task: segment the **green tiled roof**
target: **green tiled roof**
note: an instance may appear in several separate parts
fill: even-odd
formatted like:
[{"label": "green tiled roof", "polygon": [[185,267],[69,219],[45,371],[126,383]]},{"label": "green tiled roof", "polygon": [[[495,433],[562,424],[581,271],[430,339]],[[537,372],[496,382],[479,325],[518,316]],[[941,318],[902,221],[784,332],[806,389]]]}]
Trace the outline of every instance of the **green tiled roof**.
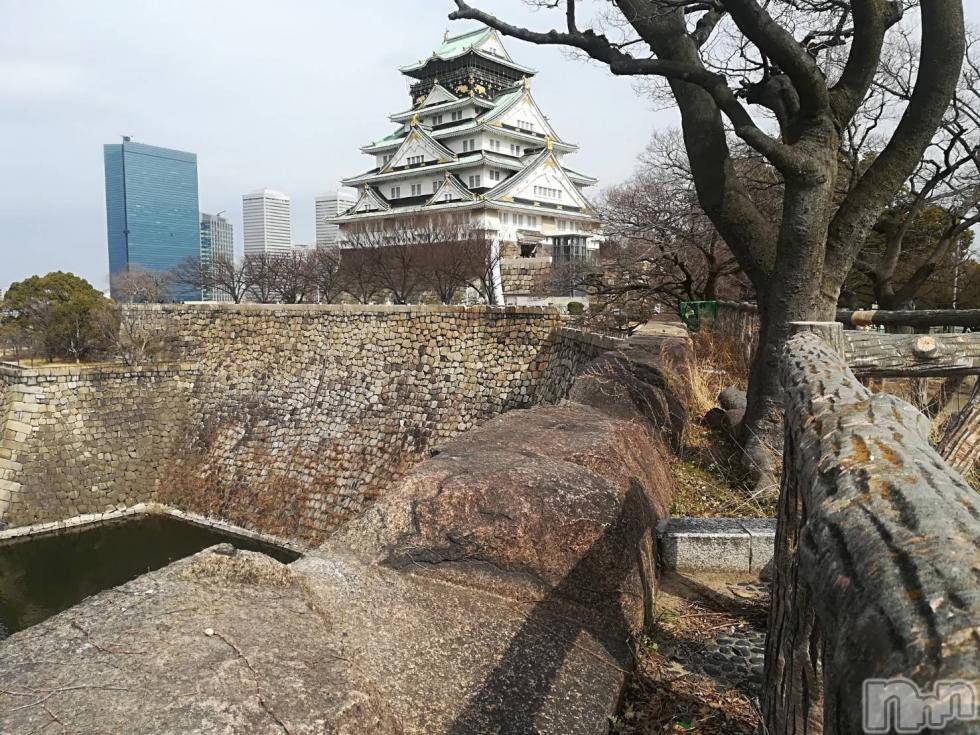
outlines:
[{"label": "green tiled roof", "polygon": [[[494,31],[486,26],[455,37],[446,38],[438,48],[427,59],[421,59],[417,62],[401,67],[400,72],[409,72],[424,68],[433,57],[445,60],[453,59],[463,55],[486,40]],[[534,70],[516,63],[506,58],[499,56],[483,55],[515,69],[534,75]]]},{"label": "green tiled roof", "polygon": [[435,55],[444,58],[452,58],[461,54],[483,41],[490,35],[492,29],[484,27],[456,37],[446,39],[435,51]]},{"label": "green tiled roof", "polygon": [[382,145],[400,140],[407,136],[406,132],[399,130],[370,144],[372,146]]}]

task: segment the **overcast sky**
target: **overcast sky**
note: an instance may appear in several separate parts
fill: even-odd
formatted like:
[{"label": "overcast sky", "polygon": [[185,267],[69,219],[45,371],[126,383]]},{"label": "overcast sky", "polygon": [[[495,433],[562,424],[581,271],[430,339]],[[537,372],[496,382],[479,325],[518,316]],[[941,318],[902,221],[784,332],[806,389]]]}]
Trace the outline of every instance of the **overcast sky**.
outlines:
[{"label": "overcast sky", "polygon": [[[205,213],[226,210],[234,225],[237,249],[241,247],[241,194],[262,187],[278,189],[292,196],[294,242],[314,241],[313,199],[317,193],[336,187],[340,178],[370,169],[372,162],[359,147],[394,130],[386,115],[409,108],[407,80],[396,68],[430,54],[448,28],[454,35],[474,25],[448,22],[449,0],[282,0],[257,2],[252,0],[0,0],[0,265],[0,288],[30,274],[70,269],[103,289],[108,281],[102,145],[129,133],[137,141],[194,152],[198,155],[200,206]],[[617,79],[598,66],[570,59],[558,51],[510,41],[507,46],[516,59],[539,70],[532,92],[563,138],[583,146],[571,165],[610,184],[630,174],[635,157],[656,127],[675,124],[672,113],[653,113],[648,102],[635,97],[629,80]],[[489,6],[518,18],[531,15],[520,0],[490,0]]]},{"label": "overcast sky", "polygon": [[[313,197],[336,186],[340,178],[369,169],[372,162],[358,147],[393,130],[387,115],[409,107],[408,81],[396,68],[428,55],[448,29],[455,35],[473,25],[448,22],[449,0],[98,0],[0,0],[0,288],[30,274],[69,269],[103,288],[108,284],[102,146],[126,133],[141,142],[194,152],[198,155],[200,206],[205,213],[226,210],[234,225],[237,249],[241,247],[241,194],[265,186],[292,196],[294,242],[314,241]],[[602,67],[569,58],[559,50],[505,40],[515,59],[539,70],[532,90],[561,137],[583,147],[570,163],[576,169],[598,176],[603,187],[625,178],[654,130],[678,124],[673,111],[654,111],[650,101],[636,97],[628,79],[616,78]],[[533,13],[520,0],[483,0],[483,7],[542,26],[551,14]]]}]

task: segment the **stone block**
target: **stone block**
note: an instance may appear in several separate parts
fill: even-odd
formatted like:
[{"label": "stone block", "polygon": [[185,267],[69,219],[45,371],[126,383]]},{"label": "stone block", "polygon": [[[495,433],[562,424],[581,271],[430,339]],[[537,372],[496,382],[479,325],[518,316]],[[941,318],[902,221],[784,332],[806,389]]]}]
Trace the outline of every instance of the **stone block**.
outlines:
[{"label": "stone block", "polygon": [[742,526],[751,537],[751,569],[752,573],[759,573],[773,559],[774,553],[776,529],[776,520],[772,518],[746,518],[739,521]]},{"label": "stone block", "polygon": [[688,572],[727,572],[748,573],[752,571],[752,536],[738,519],[712,518],[672,518],[661,521],[657,528],[658,555],[661,568],[669,571]]}]

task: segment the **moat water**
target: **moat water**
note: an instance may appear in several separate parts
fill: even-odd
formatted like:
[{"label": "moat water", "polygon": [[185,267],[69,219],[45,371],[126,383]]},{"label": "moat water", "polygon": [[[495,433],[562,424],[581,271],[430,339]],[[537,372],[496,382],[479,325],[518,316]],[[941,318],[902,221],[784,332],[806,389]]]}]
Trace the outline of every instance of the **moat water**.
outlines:
[{"label": "moat water", "polygon": [[166,516],[153,515],[31,538],[20,539],[0,545],[0,638],[34,625],[98,592],[120,585],[136,577],[219,543],[229,543],[239,549],[262,552],[288,564],[300,555],[287,549]]}]

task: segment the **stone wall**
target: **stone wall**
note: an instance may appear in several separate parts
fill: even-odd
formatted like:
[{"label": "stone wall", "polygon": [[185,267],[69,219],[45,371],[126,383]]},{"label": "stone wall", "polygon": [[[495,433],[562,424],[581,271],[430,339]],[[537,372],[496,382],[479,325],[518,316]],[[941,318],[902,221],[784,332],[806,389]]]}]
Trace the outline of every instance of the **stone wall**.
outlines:
[{"label": "stone wall", "polygon": [[128,371],[120,368],[13,372],[18,396],[41,392],[43,410],[7,413],[9,420],[24,420],[31,432],[6,432],[20,456],[31,457],[30,466],[8,468],[8,489],[19,492],[20,505],[9,509],[6,520],[13,524],[53,520],[122,503],[156,500],[279,535],[314,540],[364,508],[434,447],[502,412],[560,400],[578,369],[617,342],[562,328],[559,314],[542,308],[270,306],[203,305],[146,307],[149,321],[178,335],[177,355],[186,364],[183,371]]},{"label": "stone wall", "polygon": [[0,404],[0,520],[12,526],[61,519],[85,513],[96,513],[153,499],[161,466],[172,454],[175,441],[188,416],[186,397],[198,374],[192,366],[174,365],[139,369],[116,366],[69,367],[28,369],[0,366],[0,379],[4,388]]},{"label": "stone wall", "polygon": [[[662,346],[649,337],[650,353],[633,344],[589,362],[561,404],[511,411],[441,444],[438,451],[415,466],[370,509],[334,533],[328,543],[288,566],[259,555],[219,546],[98,595],[0,643],[0,732],[34,732],[51,721],[45,708],[26,706],[22,691],[53,692],[51,702],[66,730],[82,732],[307,732],[450,735],[485,733],[539,733],[543,735],[593,735],[607,733],[632,665],[632,639],[651,623],[656,585],[654,528],[673,498],[673,482],[661,437],[672,430],[655,408],[678,404],[657,364]],[[566,352],[592,341],[570,329],[560,338]],[[65,681],[99,684],[62,694]],[[93,655],[91,641],[115,645]],[[245,675],[228,676],[231,665]]]},{"label": "stone wall", "polygon": [[550,258],[515,258],[503,258],[500,265],[503,290],[505,295],[509,297],[522,296],[526,297],[550,293],[549,283],[552,273],[552,264]]}]

